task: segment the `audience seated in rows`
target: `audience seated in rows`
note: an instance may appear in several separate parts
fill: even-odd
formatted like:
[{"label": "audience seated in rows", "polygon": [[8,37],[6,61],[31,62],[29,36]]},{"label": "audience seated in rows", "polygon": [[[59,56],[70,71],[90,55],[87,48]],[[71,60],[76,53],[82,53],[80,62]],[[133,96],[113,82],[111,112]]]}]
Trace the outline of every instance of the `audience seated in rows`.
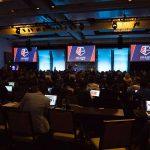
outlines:
[{"label": "audience seated in rows", "polygon": [[[69,103],[72,103],[88,107],[97,105],[97,107],[101,107],[102,102],[110,101],[121,102],[126,107],[133,99],[134,90],[138,90],[137,94],[139,98],[144,94],[140,92],[143,88],[142,81],[146,79],[146,82],[149,83],[149,77],[148,79],[149,74],[143,71],[138,73],[134,72],[130,74],[131,73],[117,71],[99,72],[93,71],[95,70],[89,71],[84,71],[74,72],[73,70],[57,71],[40,71],[28,70],[28,71],[21,69],[17,71],[10,71],[2,69],[0,71],[0,77],[1,83],[1,87],[3,90],[5,89],[4,85],[10,81],[15,81],[15,86],[11,94],[6,91],[0,94],[0,99],[4,99],[21,101],[22,98],[28,89],[28,84],[30,80],[36,79],[40,85],[40,89],[43,94],[47,94],[48,90],[47,90],[50,86],[52,89],[51,94],[54,94],[58,96],[58,100],[57,102],[58,106],[62,106],[62,100],[69,99]],[[100,90],[100,96],[94,99],[90,98],[90,89],[95,89]],[[98,105],[99,101],[101,103]],[[68,97],[69,91],[70,93]],[[149,87],[146,88],[149,89]]]}]

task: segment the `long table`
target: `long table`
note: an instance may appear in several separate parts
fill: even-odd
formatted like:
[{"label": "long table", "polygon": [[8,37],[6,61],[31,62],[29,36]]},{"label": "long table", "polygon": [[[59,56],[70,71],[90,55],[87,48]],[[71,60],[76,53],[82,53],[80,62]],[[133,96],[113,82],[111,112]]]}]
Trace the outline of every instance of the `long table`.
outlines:
[{"label": "long table", "polygon": [[[76,105],[70,105],[70,106],[69,110],[73,111],[74,116],[77,127],[78,127],[82,130],[83,134],[85,134],[91,136],[99,135],[101,131],[102,127],[102,121],[105,120],[113,120],[124,119],[125,117],[123,109],[119,109],[105,108],[100,108],[88,107],[84,107]],[[57,109],[62,109],[62,108],[54,108]]]},{"label": "long table", "polygon": [[105,108],[101,108],[87,107],[73,106],[71,106],[71,110],[73,110],[75,114],[88,115],[94,115],[107,116],[122,117],[124,117],[124,113],[123,109],[119,109]]},{"label": "long table", "polygon": [[[70,110],[74,112],[74,114],[81,115],[88,115],[97,116],[101,116],[108,117],[106,116],[119,117],[125,117],[124,112],[124,110],[122,109],[118,109],[106,108],[102,108],[88,107],[84,107],[77,105],[71,105],[69,106],[69,110]],[[58,109],[66,109],[64,108],[55,108]]]}]

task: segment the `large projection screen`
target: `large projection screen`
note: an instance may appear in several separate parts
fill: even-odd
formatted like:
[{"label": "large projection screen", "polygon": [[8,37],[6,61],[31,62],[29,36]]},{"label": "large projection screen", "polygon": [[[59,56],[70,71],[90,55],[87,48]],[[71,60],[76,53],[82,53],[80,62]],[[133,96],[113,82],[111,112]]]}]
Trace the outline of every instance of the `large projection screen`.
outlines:
[{"label": "large projection screen", "polygon": [[117,70],[124,71],[128,71],[128,57],[129,49],[128,48],[124,48],[120,49],[116,48],[114,50],[114,70],[117,71]]},{"label": "large projection screen", "polygon": [[111,70],[111,49],[98,49],[98,70],[99,72],[103,71],[107,71]]},{"label": "large projection screen", "polygon": [[65,70],[65,51],[63,50],[38,50],[39,66],[39,70],[45,71],[46,70],[54,70],[61,71]]}]

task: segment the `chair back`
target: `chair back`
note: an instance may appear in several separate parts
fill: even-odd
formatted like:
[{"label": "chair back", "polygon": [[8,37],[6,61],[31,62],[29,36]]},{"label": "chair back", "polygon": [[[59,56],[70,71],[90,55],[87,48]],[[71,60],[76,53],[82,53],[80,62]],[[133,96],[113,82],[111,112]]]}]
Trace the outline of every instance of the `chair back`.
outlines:
[{"label": "chair back", "polygon": [[51,129],[53,132],[57,132],[70,133],[74,133],[74,127],[73,116],[73,112],[68,110],[61,110],[53,109],[55,110],[50,110],[50,116],[49,114],[50,124]]},{"label": "chair back", "polygon": [[32,121],[30,112],[17,110],[18,109],[5,109],[6,120],[8,125],[8,129],[11,136],[32,136],[34,139],[34,134]]},{"label": "chair back", "polygon": [[111,120],[102,122],[104,123],[104,129],[103,134],[100,141],[100,146],[99,144],[100,149],[118,148],[129,147],[130,147],[131,141],[131,136],[132,132],[131,134],[133,123],[134,123],[134,119],[126,119],[122,120]]},{"label": "chair back", "polygon": [[1,107],[0,108],[0,133],[2,131],[6,131],[7,130],[7,126],[5,120],[4,114]]}]

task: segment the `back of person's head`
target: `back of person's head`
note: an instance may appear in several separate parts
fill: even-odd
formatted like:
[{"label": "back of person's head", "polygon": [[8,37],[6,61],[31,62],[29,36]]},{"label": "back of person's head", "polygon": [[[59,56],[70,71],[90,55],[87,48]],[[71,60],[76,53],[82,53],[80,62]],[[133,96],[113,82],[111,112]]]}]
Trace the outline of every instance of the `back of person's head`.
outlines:
[{"label": "back of person's head", "polygon": [[35,77],[35,79],[29,80],[28,83],[28,92],[35,92],[39,91],[39,86],[38,81]]},{"label": "back of person's head", "polygon": [[141,88],[147,88],[147,82],[143,80],[141,80],[140,84]]},{"label": "back of person's head", "polygon": [[136,77],[134,81],[136,85],[137,84],[140,84],[141,80],[141,78],[137,77]]},{"label": "back of person's head", "polygon": [[125,73],[125,78],[127,79],[131,78],[130,74],[129,73]]},{"label": "back of person's head", "polygon": [[81,80],[78,84],[79,88],[84,89],[86,89],[87,83],[85,80]]},{"label": "back of person's head", "polygon": [[88,81],[90,83],[95,83],[96,81],[95,76],[91,75],[90,74]]}]

